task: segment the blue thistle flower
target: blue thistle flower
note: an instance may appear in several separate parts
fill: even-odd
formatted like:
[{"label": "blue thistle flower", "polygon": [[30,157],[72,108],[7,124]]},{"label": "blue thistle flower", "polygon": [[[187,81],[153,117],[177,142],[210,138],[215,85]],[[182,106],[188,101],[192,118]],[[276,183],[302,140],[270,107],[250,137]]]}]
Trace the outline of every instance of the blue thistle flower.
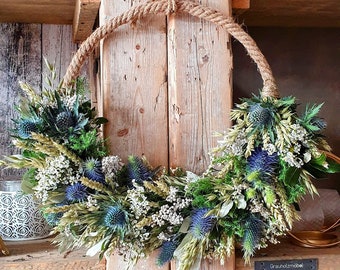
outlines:
[{"label": "blue thistle flower", "polygon": [[324,120],[324,119],[317,117],[313,117],[311,120],[311,125],[315,126],[319,130],[325,129],[327,127],[327,123]]},{"label": "blue thistle flower", "polygon": [[38,122],[26,119],[19,122],[17,128],[17,133],[20,138],[25,139],[31,138],[31,133],[34,132],[38,132],[39,128],[39,126]]},{"label": "blue thistle flower", "polygon": [[58,114],[56,118],[56,125],[57,129],[61,132],[65,132],[69,130],[69,128],[75,127],[76,121],[71,111],[63,111]]},{"label": "blue thistle flower", "polygon": [[270,125],[272,121],[272,115],[270,109],[262,107],[260,104],[253,104],[255,105],[251,105],[249,109],[249,119],[250,123],[254,125],[256,127],[261,128]]},{"label": "blue thistle flower", "polygon": [[79,182],[76,183],[67,187],[65,191],[65,195],[67,200],[71,202],[79,202],[83,201],[87,198],[88,194],[87,187],[82,184]]},{"label": "blue thistle flower", "polygon": [[88,158],[83,164],[84,176],[94,181],[98,182],[105,183],[105,176],[103,172],[102,171],[102,165],[101,161],[93,158]]},{"label": "blue thistle flower", "polygon": [[270,181],[271,176],[274,174],[277,168],[278,164],[278,157],[276,153],[272,154],[274,155],[269,155],[267,151],[263,150],[259,147],[257,147],[248,158],[247,161],[247,168],[248,172],[258,172],[260,173],[260,177],[265,180]]},{"label": "blue thistle flower", "polygon": [[122,230],[126,224],[127,222],[127,216],[126,212],[122,210],[119,206],[109,206],[104,217],[103,223],[104,221],[104,226],[108,227],[114,230]]},{"label": "blue thistle flower", "polygon": [[150,170],[143,160],[144,159],[134,156],[129,156],[128,159],[127,170],[128,174],[128,178],[131,180],[135,180],[138,184],[142,185],[144,181],[151,180],[155,173],[153,170]]},{"label": "blue thistle flower", "polygon": [[215,217],[213,216],[206,216],[206,215],[209,210],[210,209],[205,208],[202,208],[195,210],[192,216],[191,224],[189,230],[193,235],[195,238],[199,239],[203,239],[207,233],[209,233],[212,229],[215,224]]},{"label": "blue thistle flower", "polygon": [[159,267],[163,266],[166,263],[170,261],[173,257],[174,252],[178,246],[179,242],[175,240],[171,240],[169,241],[164,241],[160,249],[160,252],[157,258],[156,262]]},{"label": "blue thistle flower", "polygon": [[261,239],[263,236],[264,222],[256,216],[252,215],[247,218],[247,219],[245,223],[245,229],[244,234],[242,240],[243,253],[245,258],[246,259],[253,255],[256,249],[260,243]]},{"label": "blue thistle flower", "polygon": [[53,227],[56,226],[59,222],[63,215],[62,211],[57,213],[48,213],[44,215],[44,217],[46,221],[48,224],[49,225]]}]

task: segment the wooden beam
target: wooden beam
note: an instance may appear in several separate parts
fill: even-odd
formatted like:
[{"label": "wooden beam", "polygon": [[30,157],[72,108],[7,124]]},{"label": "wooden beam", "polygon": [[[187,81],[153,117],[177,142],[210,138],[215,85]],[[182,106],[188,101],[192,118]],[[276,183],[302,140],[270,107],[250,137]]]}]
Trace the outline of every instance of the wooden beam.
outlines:
[{"label": "wooden beam", "polygon": [[232,9],[249,9],[250,7],[250,0],[232,0]]},{"label": "wooden beam", "polygon": [[76,0],[58,0],[54,1],[38,0],[32,0],[28,1],[24,0],[12,0],[10,1],[0,1],[0,22],[13,23],[35,23],[58,24],[72,24],[72,20],[74,12],[74,6]]},{"label": "wooden beam", "polygon": [[73,38],[74,42],[79,42],[83,41],[91,34],[93,29],[94,23],[97,17],[100,5],[101,0],[77,0],[76,3],[74,16],[73,23]]}]

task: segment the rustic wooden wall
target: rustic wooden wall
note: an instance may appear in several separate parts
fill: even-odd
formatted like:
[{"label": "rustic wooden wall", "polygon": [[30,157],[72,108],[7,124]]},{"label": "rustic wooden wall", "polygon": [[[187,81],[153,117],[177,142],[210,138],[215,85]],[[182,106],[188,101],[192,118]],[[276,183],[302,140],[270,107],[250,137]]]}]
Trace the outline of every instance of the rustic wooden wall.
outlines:
[{"label": "rustic wooden wall", "polygon": [[[43,58],[46,57],[50,62],[55,64],[58,76],[61,80],[72,55],[76,49],[76,45],[72,41],[72,31],[71,26],[31,24],[22,24],[14,23],[12,24],[0,24],[0,128],[0,156],[14,154],[17,150],[11,146],[11,139],[9,131],[13,124],[11,120],[17,116],[13,106],[18,102],[21,92],[19,86],[19,81],[25,81],[29,83],[37,89],[41,89],[43,81],[42,73],[47,73]],[[0,180],[18,178],[22,173],[22,171],[0,168]]]}]

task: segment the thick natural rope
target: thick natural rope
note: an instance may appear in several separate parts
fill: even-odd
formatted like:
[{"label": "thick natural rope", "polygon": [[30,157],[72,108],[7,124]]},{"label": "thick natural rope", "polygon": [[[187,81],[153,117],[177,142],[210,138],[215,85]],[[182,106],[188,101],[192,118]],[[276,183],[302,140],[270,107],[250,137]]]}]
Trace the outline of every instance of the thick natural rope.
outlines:
[{"label": "thick natural rope", "polygon": [[166,14],[176,13],[177,9],[177,7],[176,0],[168,0],[168,8],[166,12]]},{"label": "thick natural rope", "polygon": [[98,28],[83,42],[73,58],[68,68],[64,77],[64,86],[70,86],[79,74],[81,68],[86,59],[98,44],[100,40],[106,37],[110,34],[117,28],[122,25],[135,20],[141,18],[154,14],[167,14],[173,7],[178,14],[180,12],[189,14],[195,17],[209,21],[225,29],[237,40],[243,45],[251,58],[256,64],[263,81],[263,88],[261,93],[263,97],[279,97],[277,86],[270,67],[264,56],[259,49],[254,41],[238,24],[234,22],[232,18],[228,17],[217,11],[199,4],[185,0],[150,0],[133,7],[120,15],[109,20],[102,26]]}]

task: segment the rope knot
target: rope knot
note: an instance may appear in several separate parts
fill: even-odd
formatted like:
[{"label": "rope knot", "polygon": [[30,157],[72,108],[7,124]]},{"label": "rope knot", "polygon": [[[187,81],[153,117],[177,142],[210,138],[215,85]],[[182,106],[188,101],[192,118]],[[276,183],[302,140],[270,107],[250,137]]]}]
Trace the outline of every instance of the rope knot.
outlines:
[{"label": "rope knot", "polygon": [[167,4],[166,14],[168,14],[168,15],[172,13],[175,13],[177,9],[177,7],[176,0],[168,0],[168,6]]}]

